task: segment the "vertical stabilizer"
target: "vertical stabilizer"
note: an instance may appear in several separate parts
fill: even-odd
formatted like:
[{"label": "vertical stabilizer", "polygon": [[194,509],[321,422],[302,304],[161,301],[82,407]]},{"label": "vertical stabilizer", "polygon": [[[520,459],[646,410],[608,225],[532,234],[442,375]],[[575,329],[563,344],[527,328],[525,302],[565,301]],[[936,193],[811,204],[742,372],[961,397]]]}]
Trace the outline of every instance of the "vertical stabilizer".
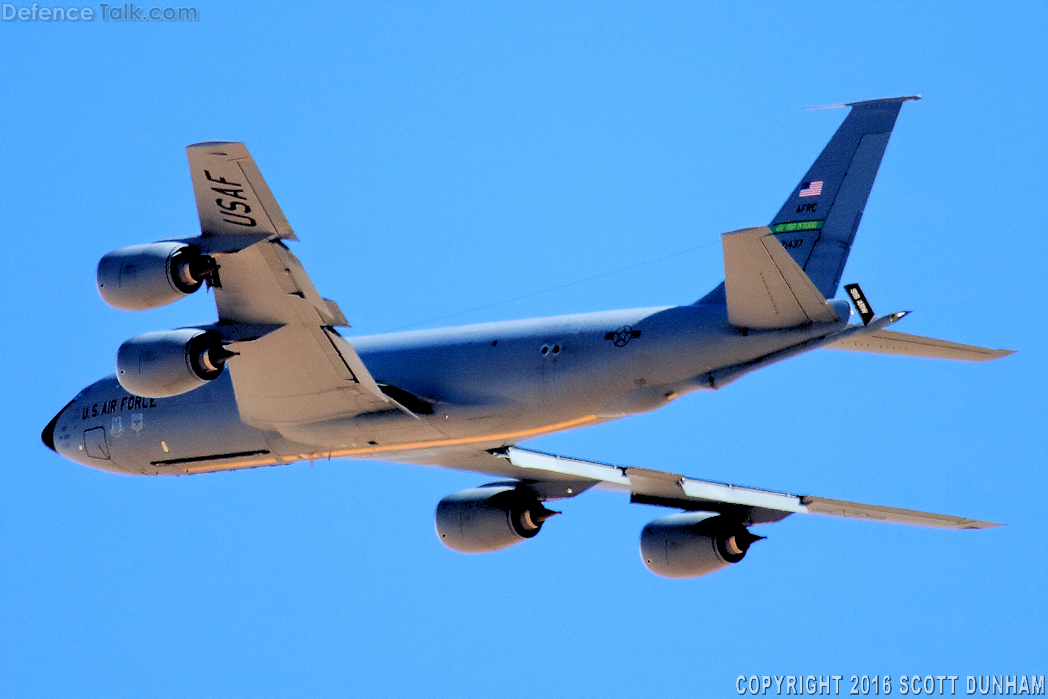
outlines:
[{"label": "vertical stabilizer", "polygon": [[878,169],[902,104],[920,97],[909,96],[850,103],[850,113],[770,224],[771,230],[824,296],[831,299],[835,294]]},{"label": "vertical stabilizer", "polygon": [[[851,111],[769,225],[772,232],[825,298],[834,297],[878,169],[902,104],[921,98],[915,95],[842,104],[835,107],[850,107]],[[723,283],[698,302],[725,304]]]}]

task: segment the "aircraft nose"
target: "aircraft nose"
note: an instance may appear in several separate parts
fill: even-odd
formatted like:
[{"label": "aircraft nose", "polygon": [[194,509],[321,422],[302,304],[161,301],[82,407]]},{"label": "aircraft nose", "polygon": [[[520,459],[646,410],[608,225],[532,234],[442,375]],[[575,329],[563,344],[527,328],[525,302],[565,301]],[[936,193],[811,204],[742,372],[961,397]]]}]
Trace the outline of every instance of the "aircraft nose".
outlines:
[{"label": "aircraft nose", "polygon": [[57,453],[54,442],[54,434],[57,423],[61,416],[70,405],[72,405],[73,401],[71,401],[59,411],[44,428],[41,434],[41,438],[43,442],[48,448]]}]

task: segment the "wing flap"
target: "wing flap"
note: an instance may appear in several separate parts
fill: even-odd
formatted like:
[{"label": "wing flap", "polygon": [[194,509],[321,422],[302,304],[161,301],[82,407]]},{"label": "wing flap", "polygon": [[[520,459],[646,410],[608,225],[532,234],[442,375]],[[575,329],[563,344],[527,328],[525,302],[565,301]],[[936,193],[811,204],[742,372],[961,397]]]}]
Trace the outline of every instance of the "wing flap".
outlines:
[{"label": "wing flap", "polygon": [[334,327],[348,327],[351,326],[335,300],[327,299],[323,299],[326,305],[329,317],[331,322],[329,324]]},{"label": "wing flap", "polygon": [[276,330],[256,339],[230,344],[229,349],[237,353],[228,363],[241,416],[245,423],[269,429],[279,429],[283,425],[320,420],[390,407],[391,403],[382,393],[351,345],[331,327],[345,318],[335,316],[327,302],[320,297],[298,260],[279,240],[271,239],[232,254],[217,255],[221,285],[214,290],[220,325],[277,326]]},{"label": "wing flap", "polygon": [[826,348],[884,354],[969,361],[986,361],[1014,354],[1013,350],[987,348],[881,329],[870,333],[855,333],[825,345]]}]

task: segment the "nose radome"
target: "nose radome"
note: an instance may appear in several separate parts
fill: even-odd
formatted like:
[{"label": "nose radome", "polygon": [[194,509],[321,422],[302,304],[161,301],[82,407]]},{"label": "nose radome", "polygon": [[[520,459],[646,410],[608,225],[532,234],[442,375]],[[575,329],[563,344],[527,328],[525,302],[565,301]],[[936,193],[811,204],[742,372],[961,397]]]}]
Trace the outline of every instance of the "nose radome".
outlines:
[{"label": "nose radome", "polygon": [[59,411],[44,428],[41,434],[41,438],[44,444],[50,449],[57,452],[54,442],[54,435],[56,426],[59,419],[64,412],[74,402],[71,401]]}]

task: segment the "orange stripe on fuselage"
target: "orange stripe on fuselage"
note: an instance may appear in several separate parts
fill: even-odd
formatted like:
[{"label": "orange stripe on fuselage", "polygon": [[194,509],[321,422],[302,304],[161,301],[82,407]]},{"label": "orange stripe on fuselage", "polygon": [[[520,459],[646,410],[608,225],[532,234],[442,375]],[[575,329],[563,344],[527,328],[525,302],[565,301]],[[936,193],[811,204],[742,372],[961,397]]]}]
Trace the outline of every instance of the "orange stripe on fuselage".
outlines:
[{"label": "orange stripe on fuselage", "polygon": [[578,426],[598,419],[598,415],[590,415],[564,422],[532,429],[507,433],[474,437],[456,438],[410,443],[338,450],[310,455],[300,454],[287,458],[273,456],[266,458],[233,462],[217,465],[202,465],[187,467],[184,473],[200,473],[239,469],[293,462],[292,461],[376,454],[444,446],[452,446],[492,441],[498,441],[525,438]]}]

